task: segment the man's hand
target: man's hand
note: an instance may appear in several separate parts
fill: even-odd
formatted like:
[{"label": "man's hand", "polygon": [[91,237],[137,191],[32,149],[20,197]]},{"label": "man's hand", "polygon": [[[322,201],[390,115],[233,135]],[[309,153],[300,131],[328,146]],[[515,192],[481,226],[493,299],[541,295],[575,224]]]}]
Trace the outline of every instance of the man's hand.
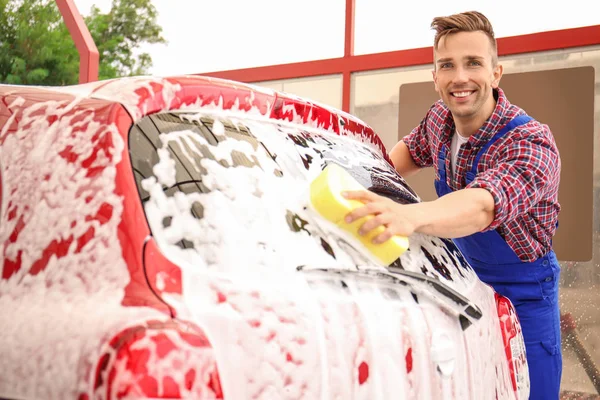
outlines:
[{"label": "man's hand", "polygon": [[350,223],[371,214],[375,217],[366,221],[359,230],[359,234],[366,235],[373,230],[381,226],[385,227],[384,231],[373,239],[373,243],[383,243],[395,235],[404,236],[409,236],[414,233],[418,225],[414,219],[415,215],[405,206],[369,191],[366,190],[362,191],[349,191],[342,194],[346,199],[358,200],[366,204],[365,205],[352,211],[345,218],[345,222]]},{"label": "man's hand", "polygon": [[359,231],[362,236],[383,225],[385,230],[374,238],[373,243],[383,243],[394,235],[409,236],[416,232],[446,238],[458,238],[482,231],[488,227],[494,219],[494,198],[486,189],[478,188],[468,188],[453,192],[433,201],[403,205],[369,191],[350,191],[342,194],[345,198],[362,201],[365,205],[349,213],[346,217],[346,222],[349,223],[371,214],[374,217],[363,224]]}]

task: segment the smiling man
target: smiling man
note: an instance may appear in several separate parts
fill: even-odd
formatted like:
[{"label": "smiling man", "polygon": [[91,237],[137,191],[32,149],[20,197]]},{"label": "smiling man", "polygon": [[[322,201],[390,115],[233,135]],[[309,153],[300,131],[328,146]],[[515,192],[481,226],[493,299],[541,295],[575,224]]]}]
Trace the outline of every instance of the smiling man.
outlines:
[{"label": "smiling man", "polygon": [[524,110],[510,103],[498,85],[504,71],[498,60],[496,42],[491,24],[485,16],[476,11],[433,19],[432,26],[435,31],[433,81],[441,99],[433,104],[419,125],[392,149],[390,156],[398,172],[405,177],[432,165],[436,172],[435,188],[439,198],[433,201],[407,205],[401,205],[368,191],[348,192],[345,197],[362,200],[366,205],[347,215],[348,222],[370,215],[376,216],[363,224],[360,233],[365,234],[382,225],[387,228],[374,240],[381,243],[394,235],[408,235],[419,232],[453,239],[481,279],[513,302],[521,322],[526,346],[531,385],[530,399],[558,400],[562,368],[558,295],[559,265],[552,248],[552,238],[557,228],[559,210],[558,195],[561,161],[553,136],[548,126],[529,117]]}]

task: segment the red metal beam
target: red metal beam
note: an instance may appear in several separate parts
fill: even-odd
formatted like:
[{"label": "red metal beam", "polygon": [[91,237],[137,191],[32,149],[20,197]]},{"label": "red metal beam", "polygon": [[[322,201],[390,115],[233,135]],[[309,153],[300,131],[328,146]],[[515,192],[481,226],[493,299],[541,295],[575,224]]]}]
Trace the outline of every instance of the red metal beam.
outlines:
[{"label": "red metal beam", "polygon": [[[346,0],[345,21],[345,34],[344,55],[344,59],[354,56],[354,38],[355,16],[355,0]],[[350,111],[351,95],[351,71],[347,69],[343,71],[342,78],[342,110],[348,112]]]},{"label": "red metal beam", "polygon": [[[253,82],[288,79],[357,72],[429,64],[433,62],[433,54],[432,47],[412,49],[361,55],[352,55],[338,58],[242,69],[206,73],[198,74],[245,82]],[[600,45],[600,25],[552,31],[502,38],[498,39],[498,51],[501,56],[588,46],[593,45]]]},{"label": "red metal beam", "polygon": [[344,57],[350,57],[354,55],[354,31],[355,23],[355,0],[346,0],[345,19],[345,36],[344,53]]},{"label": "red metal beam", "polygon": [[225,79],[229,79],[247,83],[252,82],[309,77],[341,73],[344,69],[345,58],[339,58],[302,62],[250,68],[197,74],[204,76],[210,76]]},{"label": "red metal beam", "polygon": [[97,48],[89,31],[73,0],[55,0],[59,10],[75,44],[80,56],[79,83],[86,83],[98,80],[99,60],[99,54]]},{"label": "red metal beam", "polygon": [[554,50],[580,47],[591,46],[600,44],[600,25],[558,30],[498,39],[498,50],[500,55],[507,55],[531,52],[549,51]]}]

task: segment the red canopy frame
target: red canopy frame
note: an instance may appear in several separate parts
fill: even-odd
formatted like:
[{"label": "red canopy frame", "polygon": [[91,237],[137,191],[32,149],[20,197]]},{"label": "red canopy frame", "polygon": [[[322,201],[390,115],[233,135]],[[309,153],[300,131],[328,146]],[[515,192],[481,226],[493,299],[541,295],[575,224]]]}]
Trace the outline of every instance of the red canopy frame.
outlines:
[{"label": "red canopy frame", "polygon": [[[349,112],[351,96],[351,77],[354,72],[369,71],[433,63],[433,54],[432,47],[428,47],[361,55],[354,55],[355,0],[346,0],[344,57],[259,67],[212,72],[199,74],[249,83],[264,81],[311,77],[335,74],[342,74],[342,109]],[[498,51],[500,56],[590,46],[600,44],[600,25],[552,31],[502,38],[498,39]],[[80,84],[98,80],[99,57],[97,48],[73,0],[55,0],[80,55]]]},{"label": "red canopy frame", "polygon": [[98,80],[99,62],[99,55],[98,50],[90,33],[86,25],[73,0],[55,0],[59,10],[75,44],[80,56],[79,81],[81,84]]},{"label": "red canopy frame", "polygon": [[[361,55],[354,55],[354,40],[355,0],[346,0],[345,48],[343,57],[328,59],[251,68],[212,72],[199,74],[203,75],[249,83],[264,81],[311,77],[335,74],[342,74],[342,109],[347,112],[350,108],[351,92],[351,76],[353,72],[370,71],[393,68],[428,64],[433,62],[433,48],[428,47]],[[559,30],[502,38],[498,38],[498,51],[501,56],[588,46],[600,44],[600,25]]]}]

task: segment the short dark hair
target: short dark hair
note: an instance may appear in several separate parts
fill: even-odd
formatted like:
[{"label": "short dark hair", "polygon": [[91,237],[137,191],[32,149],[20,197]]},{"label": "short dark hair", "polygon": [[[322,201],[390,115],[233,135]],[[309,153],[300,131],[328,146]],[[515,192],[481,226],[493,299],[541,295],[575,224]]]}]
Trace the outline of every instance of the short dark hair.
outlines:
[{"label": "short dark hair", "polygon": [[488,19],[482,13],[475,11],[466,12],[455,14],[449,16],[435,17],[431,24],[431,28],[436,31],[434,42],[434,49],[437,49],[440,39],[449,35],[460,32],[469,32],[480,31],[486,34],[490,40],[493,50],[493,55],[494,63],[497,59],[497,45],[492,25]]}]

